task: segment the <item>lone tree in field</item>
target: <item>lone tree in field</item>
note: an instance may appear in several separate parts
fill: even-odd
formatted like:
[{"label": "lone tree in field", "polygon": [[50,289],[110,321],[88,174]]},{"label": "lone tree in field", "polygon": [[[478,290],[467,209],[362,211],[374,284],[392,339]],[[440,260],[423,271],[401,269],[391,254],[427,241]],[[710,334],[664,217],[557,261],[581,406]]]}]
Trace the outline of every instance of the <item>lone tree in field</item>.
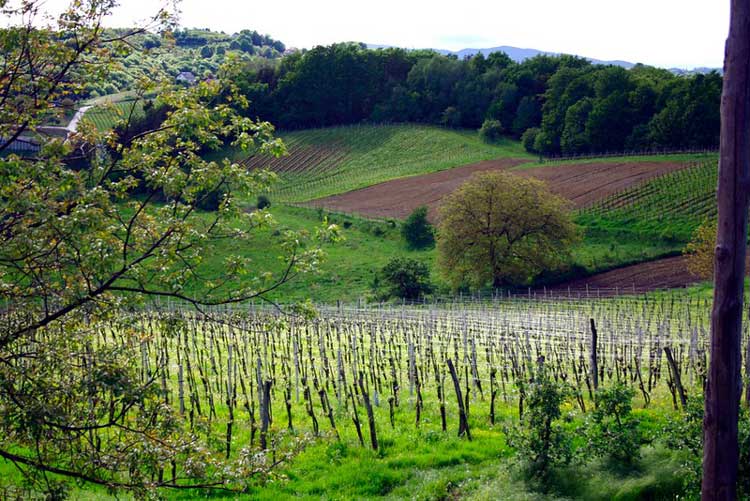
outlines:
[{"label": "lone tree in field", "polygon": [[522,178],[508,173],[495,172],[477,174],[445,199],[440,210],[437,246],[439,267],[446,278],[455,286],[466,284],[481,286],[490,284],[494,287],[524,283],[542,271],[559,265],[568,252],[570,245],[576,240],[577,232],[569,213],[567,201],[549,192],[541,181]]}]

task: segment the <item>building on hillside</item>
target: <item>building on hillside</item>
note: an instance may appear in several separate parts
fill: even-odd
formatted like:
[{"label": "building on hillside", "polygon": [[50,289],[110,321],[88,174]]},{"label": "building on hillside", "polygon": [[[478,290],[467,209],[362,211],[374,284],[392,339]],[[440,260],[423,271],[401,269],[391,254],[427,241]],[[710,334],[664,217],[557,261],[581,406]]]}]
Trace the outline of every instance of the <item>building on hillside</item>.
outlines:
[{"label": "building on hillside", "polygon": [[188,71],[182,71],[174,78],[177,83],[189,85],[194,85],[196,82],[196,77],[192,72]]}]

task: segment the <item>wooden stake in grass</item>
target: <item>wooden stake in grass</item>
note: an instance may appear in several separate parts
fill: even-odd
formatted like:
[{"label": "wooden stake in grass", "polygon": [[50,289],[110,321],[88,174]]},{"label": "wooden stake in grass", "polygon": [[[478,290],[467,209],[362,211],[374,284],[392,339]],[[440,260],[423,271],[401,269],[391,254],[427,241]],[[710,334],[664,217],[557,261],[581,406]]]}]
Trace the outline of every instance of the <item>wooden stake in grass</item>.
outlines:
[{"label": "wooden stake in grass", "polygon": [[352,420],[355,426],[358,437],[360,443],[364,448],[364,441],[362,433],[361,428],[360,420],[358,414],[357,406],[354,395],[354,390],[350,388],[348,396],[351,400],[352,406]]},{"label": "wooden stake in grass", "polygon": [[471,439],[471,435],[470,433],[467,415],[464,406],[464,402],[462,397],[460,383],[454,366],[451,359],[447,359],[447,364],[453,381],[459,408],[459,424],[458,437],[463,436],[465,433],[469,441]]},{"label": "wooden stake in grass", "polygon": [[267,433],[270,422],[270,412],[271,390],[272,382],[269,380],[264,380],[262,388],[262,397],[260,411],[261,424],[260,435],[260,443],[261,449],[266,450],[267,448]]},{"label": "wooden stake in grass", "polygon": [[597,391],[599,382],[597,349],[598,347],[598,335],[594,319],[590,319],[591,336],[590,359],[590,363],[591,379],[594,393]]},{"label": "wooden stake in grass", "polygon": [[378,450],[378,443],[375,425],[375,420],[372,406],[370,401],[368,392],[364,385],[364,374],[360,370],[359,377],[359,385],[368,418],[368,423],[370,434],[371,443],[373,450]]},{"label": "wooden stake in grass", "polygon": [[671,350],[670,347],[664,347],[664,351],[666,355],[668,364],[671,372],[671,376],[680,399],[681,405],[683,410],[686,410],[687,404],[687,399],[685,391],[681,381],[681,377],[679,369],[676,363]]}]

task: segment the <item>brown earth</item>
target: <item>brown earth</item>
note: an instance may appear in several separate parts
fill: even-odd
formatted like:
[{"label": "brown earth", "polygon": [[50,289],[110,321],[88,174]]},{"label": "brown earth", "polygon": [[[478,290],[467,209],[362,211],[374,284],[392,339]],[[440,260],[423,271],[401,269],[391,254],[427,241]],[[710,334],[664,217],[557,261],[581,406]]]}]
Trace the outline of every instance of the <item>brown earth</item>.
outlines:
[{"label": "brown earth", "polygon": [[[486,161],[429,174],[393,180],[346,193],[311,201],[310,205],[341,212],[354,213],[376,218],[405,218],[418,206],[427,205],[429,209],[429,219],[435,220],[440,201],[477,172],[511,169],[527,161],[520,159],[501,159]],[[583,207],[612,194],[654,177],[689,166],[689,163],[667,162],[622,162],[618,163],[594,163],[568,164],[512,171],[522,177],[533,177],[545,181],[551,191],[572,201],[575,207]]]},{"label": "brown earth", "polygon": [[584,295],[608,296],[626,293],[641,293],[659,289],[680,288],[701,281],[688,271],[686,258],[682,256],[676,256],[624,267],[583,278],[574,279],[564,283],[553,286],[543,291],[537,290],[536,293],[546,292],[554,295],[558,294],[567,295],[569,290],[572,295]]}]

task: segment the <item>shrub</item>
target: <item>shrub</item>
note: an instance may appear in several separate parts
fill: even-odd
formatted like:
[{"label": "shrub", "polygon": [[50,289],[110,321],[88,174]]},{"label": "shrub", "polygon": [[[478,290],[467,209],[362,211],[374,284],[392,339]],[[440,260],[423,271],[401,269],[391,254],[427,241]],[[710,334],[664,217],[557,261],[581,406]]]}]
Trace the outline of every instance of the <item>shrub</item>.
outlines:
[{"label": "shrub", "polygon": [[490,143],[495,143],[499,141],[502,137],[503,129],[502,125],[500,121],[495,119],[485,119],[479,131],[480,138],[485,142]]},{"label": "shrub", "polygon": [[411,213],[402,226],[401,233],[410,249],[423,249],[433,246],[435,241],[434,230],[432,226],[427,219],[427,206],[420,206]]},{"label": "shrub", "polygon": [[535,153],[539,152],[535,149],[536,136],[540,133],[540,128],[533,127],[528,129],[523,133],[521,137],[521,141],[526,151],[531,153]]},{"label": "shrub", "polygon": [[632,400],[635,393],[634,389],[621,383],[617,383],[610,387],[599,389],[596,394],[596,407],[591,414],[586,433],[589,445],[587,450],[591,453],[602,456],[608,456],[619,463],[631,465],[639,458],[642,440],[638,426],[638,420],[632,416]]},{"label": "shrub", "polygon": [[569,464],[572,458],[572,442],[567,432],[560,426],[561,406],[571,393],[570,388],[565,384],[556,382],[550,375],[544,364],[540,362],[533,381],[522,388],[524,397],[524,410],[520,423],[506,434],[510,446],[516,449],[525,477],[543,490],[547,490],[550,486],[554,467]]},{"label": "shrub", "polygon": [[264,195],[259,195],[257,199],[256,207],[260,210],[267,208],[271,206],[271,202],[268,196]]},{"label": "shrub", "polygon": [[402,258],[393,258],[375,276],[372,287],[378,299],[385,300],[392,298],[398,298],[415,300],[433,291],[433,287],[430,281],[430,274],[428,266],[416,259]]},{"label": "shrub", "polygon": [[203,191],[198,194],[198,201],[195,206],[205,211],[213,212],[217,211],[225,197],[226,193],[223,187],[209,191]]}]

